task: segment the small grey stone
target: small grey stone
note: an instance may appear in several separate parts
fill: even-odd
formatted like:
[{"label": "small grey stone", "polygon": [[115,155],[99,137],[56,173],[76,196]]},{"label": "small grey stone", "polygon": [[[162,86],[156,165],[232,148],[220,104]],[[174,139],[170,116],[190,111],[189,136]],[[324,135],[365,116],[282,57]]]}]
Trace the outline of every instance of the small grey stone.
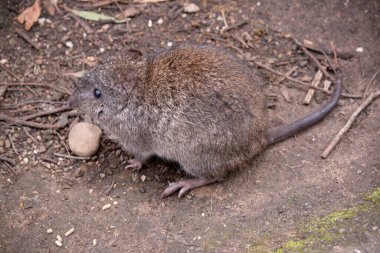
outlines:
[{"label": "small grey stone", "polygon": [[294,71],[291,75],[293,77],[298,77],[299,73],[298,71]]},{"label": "small grey stone", "polygon": [[339,107],[340,106],[344,106],[345,105],[345,101],[342,99],[341,98],[338,102]]},{"label": "small grey stone", "polygon": [[187,13],[195,13],[199,11],[200,10],[199,6],[195,5],[197,4],[191,3],[187,3],[185,4],[184,5],[184,12]]},{"label": "small grey stone", "polygon": [[308,61],[306,60],[302,60],[304,61],[300,61],[298,64],[298,66],[303,68],[304,67],[308,64]]}]

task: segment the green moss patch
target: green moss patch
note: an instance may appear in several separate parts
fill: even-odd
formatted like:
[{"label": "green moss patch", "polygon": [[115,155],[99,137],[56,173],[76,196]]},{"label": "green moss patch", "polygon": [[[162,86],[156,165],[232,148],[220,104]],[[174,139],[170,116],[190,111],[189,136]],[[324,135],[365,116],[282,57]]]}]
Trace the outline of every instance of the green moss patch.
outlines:
[{"label": "green moss patch", "polygon": [[[380,203],[380,187],[373,192],[365,197],[364,199],[371,203],[365,203],[356,207],[351,208],[334,212],[324,217],[315,220],[308,224],[305,228],[301,230],[298,237],[303,238],[298,240],[291,240],[285,243],[275,251],[275,253],[298,252],[312,252],[316,250],[325,250],[333,245],[335,241],[342,240],[343,236],[338,229],[340,227],[345,231],[352,227],[352,225],[354,218],[367,212],[376,212],[377,208]],[[359,233],[362,231],[355,231]]]}]

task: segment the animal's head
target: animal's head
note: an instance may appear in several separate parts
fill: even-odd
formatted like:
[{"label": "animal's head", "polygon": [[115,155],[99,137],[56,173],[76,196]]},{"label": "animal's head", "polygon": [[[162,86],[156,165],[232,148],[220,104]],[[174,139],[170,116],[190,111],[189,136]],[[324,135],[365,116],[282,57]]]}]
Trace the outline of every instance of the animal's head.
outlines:
[{"label": "animal's head", "polygon": [[144,65],[145,60],[142,56],[141,52],[134,50],[130,50],[122,56],[114,57],[110,57],[102,63],[90,70],[88,72],[80,81],[80,85],[74,92],[70,98],[70,105],[81,110],[92,117],[96,121],[101,123],[104,118],[108,119],[121,110],[126,104],[130,93],[138,82],[140,78],[139,71]]}]

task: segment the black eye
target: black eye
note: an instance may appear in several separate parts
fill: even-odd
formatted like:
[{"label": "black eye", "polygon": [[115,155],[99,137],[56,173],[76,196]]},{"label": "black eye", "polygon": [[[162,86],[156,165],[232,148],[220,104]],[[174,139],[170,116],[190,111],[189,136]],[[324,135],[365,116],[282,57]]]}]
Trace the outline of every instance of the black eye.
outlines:
[{"label": "black eye", "polygon": [[96,88],[94,90],[94,95],[96,98],[100,98],[102,95],[100,90]]}]

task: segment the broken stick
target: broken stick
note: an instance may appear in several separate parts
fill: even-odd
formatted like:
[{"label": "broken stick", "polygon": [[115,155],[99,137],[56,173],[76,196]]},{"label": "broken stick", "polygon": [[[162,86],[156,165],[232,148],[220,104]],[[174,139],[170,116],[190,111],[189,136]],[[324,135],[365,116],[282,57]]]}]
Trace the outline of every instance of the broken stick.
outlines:
[{"label": "broken stick", "polygon": [[377,98],[380,96],[380,90],[377,90],[379,91],[370,94],[363,104],[362,104],[357,108],[343,127],[336,135],[331,142],[323,152],[321,156],[324,159],[329,155],[332,150],[336,145],[342,137],[344,133],[348,131],[348,130],[351,126],[360,113],[372,102]]},{"label": "broken stick", "polygon": [[27,126],[28,127],[40,129],[59,129],[65,127],[67,124],[67,115],[62,114],[60,119],[59,119],[58,123],[54,124],[45,124],[34,122],[28,121],[18,118],[12,117],[14,116],[9,116],[3,113],[0,113],[0,121],[4,121],[9,123],[13,125]]},{"label": "broken stick", "polygon": [[[303,104],[308,105],[309,105],[315,93],[315,89],[309,89],[304,99]],[[322,71],[318,70],[318,71],[313,80],[312,81],[311,85],[317,87],[320,83],[322,79],[323,75]]]}]

